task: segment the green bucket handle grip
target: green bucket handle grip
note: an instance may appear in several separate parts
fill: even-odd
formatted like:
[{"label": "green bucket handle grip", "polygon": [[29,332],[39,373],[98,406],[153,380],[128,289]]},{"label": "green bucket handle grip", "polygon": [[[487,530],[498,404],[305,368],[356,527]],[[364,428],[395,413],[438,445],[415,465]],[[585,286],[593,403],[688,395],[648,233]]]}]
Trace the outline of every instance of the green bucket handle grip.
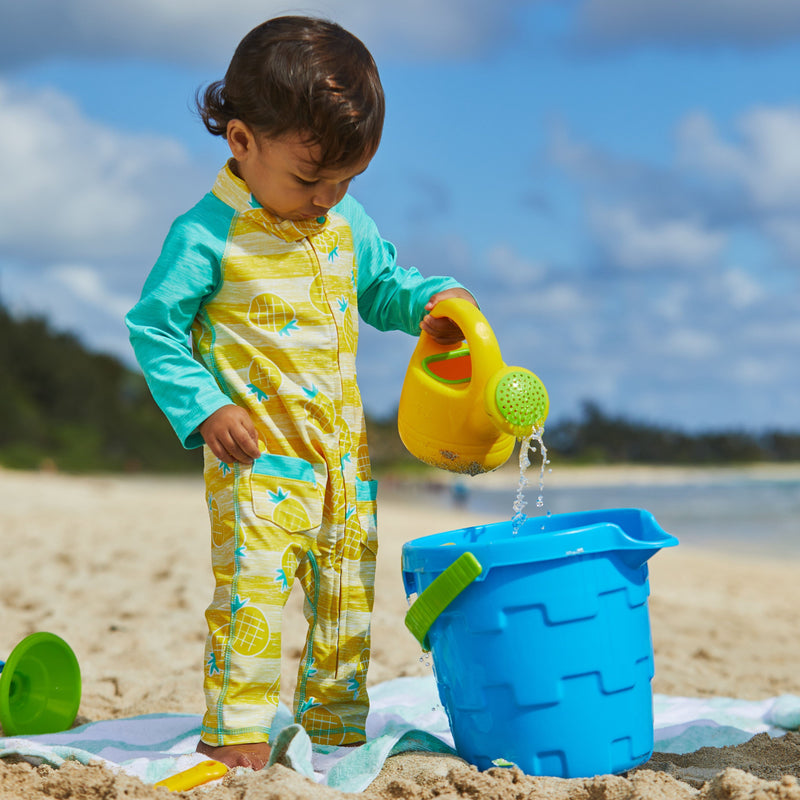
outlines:
[{"label": "green bucket handle grip", "polygon": [[476,557],[470,552],[465,552],[441,573],[416,599],[406,614],[405,625],[418,641],[426,653],[430,651],[428,636],[429,629],[438,617],[457,596],[481,574],[482,566]]}]

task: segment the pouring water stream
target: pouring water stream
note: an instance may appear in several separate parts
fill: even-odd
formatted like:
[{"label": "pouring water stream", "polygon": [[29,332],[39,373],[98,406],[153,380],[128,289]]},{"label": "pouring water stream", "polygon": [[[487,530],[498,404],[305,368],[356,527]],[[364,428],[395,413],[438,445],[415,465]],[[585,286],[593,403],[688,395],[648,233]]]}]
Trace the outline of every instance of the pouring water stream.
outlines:
[{"label": "pouring water stream", "polygon": [[512,529],[512,534],[516,534],[528,518],[524,511],[528,503],[524,496],[525,490],[529,484],[527,472],[531,464],[530,459],[531,452],[535,452],[535,448],[531,447],[534,441],[538,444],[542,458],[539,476],[539,493],[536,504],[537,508],[542,508],[544,504],[543,497],[545,469],[550,462],[547,456],[547,449],[543,441],[544,427],[539,427],[521,440],[519,451],[519,481],[515,500],[513,504]]}]

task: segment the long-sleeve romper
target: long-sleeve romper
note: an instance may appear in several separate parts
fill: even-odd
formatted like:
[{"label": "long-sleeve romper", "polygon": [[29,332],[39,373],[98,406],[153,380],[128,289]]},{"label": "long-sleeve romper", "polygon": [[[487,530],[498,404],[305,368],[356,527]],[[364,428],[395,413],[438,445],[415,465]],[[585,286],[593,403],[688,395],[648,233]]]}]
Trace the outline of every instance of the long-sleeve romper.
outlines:
[{"label": "long-sleeve romper", "polygon": [[206,446],[204,471],[210,519],[215,592],[206,613],[208,628],[204,675],[207,706],[201,738],[211,746],[267,740],[279,697],[282,611],[295,578],[302,583],[309,629],[295,696],[295,715],[314,741],[325,744],[362,742],[368,706],[366,683],[376,550],[376,484],[372,480],[355,365],[359,316],[380,330],[399,329],[415,334],[431,294],[459,284],[448,278],[423,278],[417,271],[398,268],[393,246],[382,239],[361,206],[348,195],[326,217],[300,222],[278,219],[259,206],[245,183],[224,167],[210,193],[175,222],[137,303],[126,318],[133,346],[153,394],[186,448],[203,444],[197,426],[223,405],[234,403],[248,410],[258,432],[261,456],[251,465],[221,463]]}]

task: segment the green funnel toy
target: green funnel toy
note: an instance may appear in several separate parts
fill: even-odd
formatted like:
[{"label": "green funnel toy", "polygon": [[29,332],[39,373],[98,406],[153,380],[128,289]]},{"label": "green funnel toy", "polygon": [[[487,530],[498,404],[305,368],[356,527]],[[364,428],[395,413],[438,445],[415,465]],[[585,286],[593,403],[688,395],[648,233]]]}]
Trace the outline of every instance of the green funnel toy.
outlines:
[{"label": "green funnel toy", "polygon": [[39,632],[26,637],[15,647],[5,663],[0,662],[0,724],[6,736],[29,735],[58,732],[70,728],[76,717],[81,697],[81,678],[78,660],[65,640],[51,633]]}]

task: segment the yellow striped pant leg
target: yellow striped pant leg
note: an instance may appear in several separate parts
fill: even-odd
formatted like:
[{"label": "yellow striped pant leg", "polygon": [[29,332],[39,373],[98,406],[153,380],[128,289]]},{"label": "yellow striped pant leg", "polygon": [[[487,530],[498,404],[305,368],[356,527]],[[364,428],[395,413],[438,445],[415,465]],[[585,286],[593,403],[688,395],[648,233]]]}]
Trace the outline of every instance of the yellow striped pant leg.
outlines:
[{"label": "yellow striped pant leg", "polygon": [[207,639],[204,682],[207,710],[203,720],[201,737],[207,743],[215,746],[268,740],[280,693],[282,613],[293,581],[303,537],[292,536],[279,526],[258,517],[253,513],[250,469],[237,464],[230,467],[213,461],[205,469],[212,526],[212,561],[216,583],[213,599],[206,612],[209,634]]},{"label": "yellow striped pant leg", "polygon": [[374,600],[374,584],[377,548],[374,483],[364,481],[359,494],[359,501],[345,512],[344,524],[323,526],[319,548],[297,572],[306,596],[305,610],[310,629],[305,654],[300,666],[295,703],[296,720],[303,725],[312,740],[320,744],[339,745],[366,741],[365,727],[369,706],[366,683],[370,654],[370,623]]}]

